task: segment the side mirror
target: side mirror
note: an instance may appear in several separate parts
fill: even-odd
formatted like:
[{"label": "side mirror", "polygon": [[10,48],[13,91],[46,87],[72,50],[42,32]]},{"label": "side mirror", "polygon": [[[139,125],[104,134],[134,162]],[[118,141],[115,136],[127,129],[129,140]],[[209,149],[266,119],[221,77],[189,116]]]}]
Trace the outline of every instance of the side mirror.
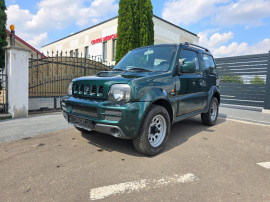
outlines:
[{"label": "side mirror", "polygon": [[177,75],[181,75],[182,74],[181,69],[181,68],[184,63],[184,59],[179,59],[176,71]]},{"label": "side mirror", "polygon": [[196,71],[196,67],[195,62],[185,62],[181,67],[181,72],[184,73],[195,73]]}]

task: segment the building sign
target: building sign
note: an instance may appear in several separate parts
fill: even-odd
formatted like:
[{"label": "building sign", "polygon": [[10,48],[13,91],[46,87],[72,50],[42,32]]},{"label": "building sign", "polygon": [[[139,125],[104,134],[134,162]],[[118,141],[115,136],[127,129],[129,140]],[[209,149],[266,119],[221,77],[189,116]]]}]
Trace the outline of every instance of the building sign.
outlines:
[{"label": "building sign", "polygon": [[91,41],[91,43],[92,45],[103,42],[113,39],[117,38],[117,33],[115,34],[110,35],[108,36],[104,36],[106,37],[96,39]]}]

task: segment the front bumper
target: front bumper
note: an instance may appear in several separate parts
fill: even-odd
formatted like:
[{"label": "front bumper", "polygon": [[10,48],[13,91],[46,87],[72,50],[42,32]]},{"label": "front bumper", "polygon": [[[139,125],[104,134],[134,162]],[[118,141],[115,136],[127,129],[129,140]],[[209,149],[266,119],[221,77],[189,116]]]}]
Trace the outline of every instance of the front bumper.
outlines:
[{"label": "front bumper", "polygon": [[93,100],[77,98],[66,96],[61,99],[61,107],[63,111],[64,116],[68,122],[76,126],[90,131],[92,130],[112,135],[119,138],[130,139],[134,138],[137,134],[140,127],[141,121],[144,115],[144,112],[147,106],[148,102],[132,102],[124,104],[118,104],[110,102],[106,100]]}]

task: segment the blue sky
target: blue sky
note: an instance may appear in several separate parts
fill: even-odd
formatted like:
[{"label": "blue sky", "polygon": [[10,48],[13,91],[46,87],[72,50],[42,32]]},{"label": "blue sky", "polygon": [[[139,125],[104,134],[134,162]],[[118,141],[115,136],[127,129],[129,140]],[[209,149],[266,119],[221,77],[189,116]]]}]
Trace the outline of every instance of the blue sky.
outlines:
[{"label": "blue sky", "polygon": [[[196,34],[200,37],[200,44],[210,49],[216,57],[262,53],[270,51],[270,0],[152,0],[154,14]],[[44,45],[96,24],[112,17],[117,16],[119,0],[19,0],[6,0],[7,12],[8,17],[7,28],[11,24],[15,24],[16,34],[38,49]]]}]

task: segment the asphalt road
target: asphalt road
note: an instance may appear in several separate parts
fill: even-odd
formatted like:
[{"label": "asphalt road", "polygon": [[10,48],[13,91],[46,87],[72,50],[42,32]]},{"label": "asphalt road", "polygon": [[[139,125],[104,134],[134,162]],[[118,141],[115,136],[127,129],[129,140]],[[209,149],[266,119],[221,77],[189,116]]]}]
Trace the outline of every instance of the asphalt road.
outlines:
[{"label": "asphalt road", "polygon": [[82,134],[73,128],[69,128],[46,134],[0,144],[0,201],[6,201],[131,201],[270,201],[270,170],[266,162],[262,168],[258,163],[270,161],[270,126],[256,125],[223,119],[219,119],[218,124],[213,127],[207,127],[202,125],[198,117],[194,117],[176,124],[172,127],[171,134],[164,152],[157,156],[149,158],[138,154],[134,149],[131,141],[118,139],[100,133]]}]

